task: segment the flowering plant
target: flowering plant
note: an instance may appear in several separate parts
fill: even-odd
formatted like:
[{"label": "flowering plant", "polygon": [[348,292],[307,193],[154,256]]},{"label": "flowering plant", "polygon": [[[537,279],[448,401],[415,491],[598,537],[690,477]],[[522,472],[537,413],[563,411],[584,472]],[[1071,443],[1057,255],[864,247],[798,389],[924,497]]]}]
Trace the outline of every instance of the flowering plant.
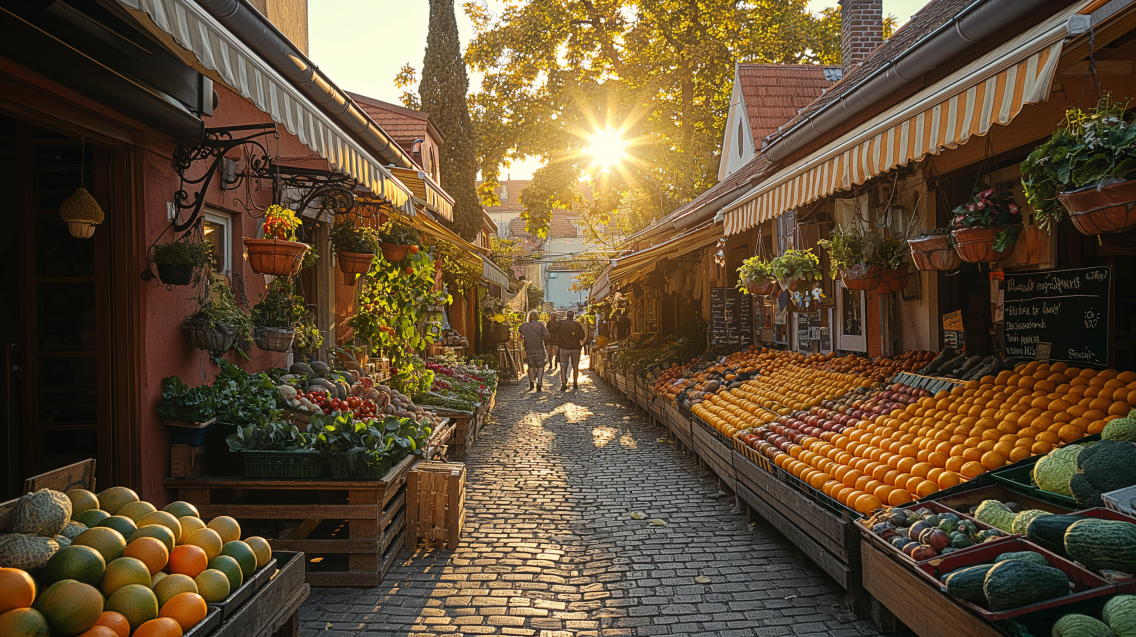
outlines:
[{"label": "flowering plant", "polygon": [[270,238],[288,241],[296,241],[296,229],[300,227],[301,221],[292,210],[273,204],[267,208],[263,227],[265,238]]},{"label": "flowering plant", "polygon": [[986,188],[975,193],[969,201],[955,208],[950,226],[956,229],[973,228],[999,228],[994,245],[994,250],[1000,252],[1011,246],[1015,245],[1022,230],[1022,219],[1021,212],[1011,192],[1007,191],[996,193],[993,188]]},{"label": "flowering plant", "polygon": [[789,292],[791,297],[796,304],[802,307],[808,307],[812,301],[825,297],[818,284],[823,278],[818,256],[810,249],[801,250],[795,249],[788,249],[785,253],[773,259],[770,263],[770,269],[783,289]]},{"label": "flowering plant", "polygon": [[748,285],[763,285],[775,279],[771,269],[769,261],[759,255],[755,255],[744,260],[738,270],[739,278],[736,288],[749,295]]}]

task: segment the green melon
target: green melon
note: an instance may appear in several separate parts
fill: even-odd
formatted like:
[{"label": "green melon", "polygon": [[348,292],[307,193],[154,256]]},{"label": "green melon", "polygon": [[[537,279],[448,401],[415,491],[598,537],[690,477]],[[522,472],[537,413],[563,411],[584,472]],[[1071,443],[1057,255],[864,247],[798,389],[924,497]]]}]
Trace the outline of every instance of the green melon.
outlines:
[{"label": "green melon", "polygon": [[60,547],[54,539],[38,535],[12,533],[0,535],[0,567],[17,568],[27,571],[38,569],[44,566]]},{"label": "green melon", "polygon": [[111,528],[117,531],[125,537],[129,537],[137,528],[136,524],[129,517],[116,515],[107,518],[99,522],[95,527],[102,527]]},{"label": "green melon", "polygon": [[154,524],[149,524],[137,528],[128,538],[128,544],[141,537],[152,537],[160,540],[166,545],[167,551],[173,551],[175,547],[175,539],[171,530],[165,526]]},{"label": "green melon", "polygon": [[85,511],[100,508],[99,502],[97,496],[93,493],[85,489],[73,489],[66,492],[67,497],[72,501],[72,517]]},{"label": "green melon", "polygon": [[78,522],[72,521],[66,525],[61,533],[62,536],[68,538],[68,540],[72,540],[72,539],[88,529],[88,527]]},{"label": "green melon", "polygon": [[222,555],[215,558],[208,563],[208,568],[220,571],[225,574],[230,584],[230,592],[236,591],[243,583],[243,572],[237,560],[232,557],[226,555]]},{"label": "green melon", "polygon": [[142,501],[128,503],[121,508],[115,515],[124,516],[136,523],[146,515],[157,510],[152,504]]},{"label": "green melon", "polygon": [[188,592],[198,594],[198,588],[193,578],[183,574],[173,574],[164,578],[152,587],[154,592],[157,597],[160,608],[164,606],[167,601],[179,594]]},{"label": "green melon", "polygon": [[162,511],[170,513],[177,518],[188,516],[201,518],[197,508],[190,503],[183,501],[176,501],[162,508]]},{"label": "green melon", "polygon": [[84,525],[89,528],[97,526],[99,522],[109,517],[110,514],[100,509],[90,509],[73,517],[73,521]]},{"label": "green melon", "polygon": [[987,573],[983,587],[989,607],[993,610],[1006,610],[1064,596],[1070,593],[1069,579],[1064,572],[1056,568],[1040,565],[1028,560],[1011,559],[997,563]]},{"label": "green melon", "polygon": [[1019,560],[1028,560],[1043,566],[1050,566],[1049,561],[1040,552],[1028,551],[1021,551],[1002,553],[995,558],[995,563],[1016,559]]},{"label": "green melon", "polygon": [[1031,471],[1031,475],[1034,481],[1042,490],[1070,497],[1072,496],[1068,486],[1069,480],[1078,469],[1077,464],[1078,457],[1084,449],[1084,445],[1068,445],[1054,450],[1038,460]]},{"label": "green melon", "polygon": [[116,530],[106,527],[95,527],[82,533],[72,540],[72,546],[89,546],[100,552],[107,564],[121,557],[127,545],[124,537]]},{"label": "green melon", "polygon": [[1052,637],[1116,637],[1106,624],[1089,616],[1078,614],[1070,614],[1062,617],[1055,623],[1052,629]]},{"label": "green melon", "polygon": [[246,579],[255,572],[257,565],[256,555],[248,544],[239,540],[224,543],[220,555],[233,557],[238,563],[240,567],[244,578]]},{"label": "green melon", "polygon": [[17,502],[13,511],[11,528],[14,532],[52,537],[59,535],[72,516],[72,503],[65,493],[48,489],[43,489],[37,492],[24,495]]},{"label": "green melon", "polygon": [[148,568],[141,560],[129,557],[121,557],[107,564],[106,570],[98,589],[106,596],[111,596],[116,591],[124,586],[134,584],[150,587],[152,581],[152,577]]},{"label": "green melon", "polygon": [[1136,637],[1136,595],[1116,595],[1107,602],[1102,611],[1102,619],[1117,637]]},{"label": "green melon", "polygon": [[131,502],[136,502],[140,500],[138,496],[133,490],[120,486],[118,487],[112,487],[98,494],[98,498],[102,509],[113,515],[117,514],[122,507]]},{"label": "green melon", "polygon": [[158,617],[159,610],[157,598],[151,589],[146,586],[131,584],[122,587],[115,591],[106,602],[105,610],[122,614],[130,624],[132,632],[144,623]]},{"label": "green melon", "polygon": [[70,545],[71,541],[67,536],[60,535],[53,538],[61,548],[65,547]]},{"label": "green melon", "polygon": [[1028,525],[1033,519],[1050,514],[1049,512],[1035,509],[1031,509],[1022,512],[1016,515],[1011,528],[1011,533],[1022,535],[1026,534]]},{"label": "green melon", "polygon": [[1102,439],[1106,440],[1136,442],[1136,419],[1129,417],[1118,418],[1108,422],[1101,433]]},{"label": "green melon", "polygon": [[983,586],[986,575],[993,565],[983,564],[958,569],[946,575],[944,581],[948,594],[958,598],[977,603],[985,603],[985,596]]},{"label": "green melon", "polygon": [[35,601],[33,608],[43,614],[52,630],[56,634],[68,636],[77,635],[91,628],[98,620],[104,609],[103,597],[93,586],[73,580],[67,579],[52,584]]},{"label": "green melon", "polygon": [[62,580],[69,579],[97,587],[104,574],[107,565],[101,554],[93,548],[86,546],[68,546],[62,548],[51,557],[45,566],[41,578],[43,584],[50,585]]},{"label": "green melon", "polygon": [[21,608],[12,610],[0,615],[0,635],[7,637],[50,637],[50,629],[45,617],[38,611],[31,608]]},{"label": "green melon", "polygon": [[1127,573],[1136,573],[1136,525],[1128,522],[1086,518],[1071,525],[1065,533],[1065,548],[1071,558],[1093,570],[1115,570]]},{"label": "green melon", "polygon": [[975,512],[975,516],[980,522],[999,529],[1006,532],[1011,532],[1014,520],[1016,516],[1001,502],[994,500],[987,500],[980,503]]}]

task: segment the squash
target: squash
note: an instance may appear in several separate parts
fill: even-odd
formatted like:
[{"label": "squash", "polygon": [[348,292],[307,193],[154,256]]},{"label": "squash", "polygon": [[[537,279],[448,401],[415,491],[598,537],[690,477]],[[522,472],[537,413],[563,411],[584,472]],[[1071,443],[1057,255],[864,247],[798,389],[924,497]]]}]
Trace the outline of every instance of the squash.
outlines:
[{"label": "squash", "polygon": [[973,542],[967,534],[962,532],[956,532],[951,534],[951,547],[957,549],[962,549],[967,548],[973,545]]},{"label": "squash", "polygon": [[917,562],[932,559],[938,556],[937,551],[931,546],[924,544],[920,544],[911,552],[910,557]]},{"label": "squash", "polygon": [[984,583],[987,573],[994,566],[987,564],[980,564],[958,569],[947,574],[944,579],[947,592],[954,597],[981,604],[985,602]]},{"label": "squash", "polygon": [[1031,471],[1031,476],[1040,489],[1050,492],[1071,497],[1072,495],[1068,487],[1069,480],[1077,470],[1077,463],[1079,455],[1084,449],[1084,445],[1068,445],[1054,450],[1038,460]]},{"label": "squash", "polygon": [[1115,637],[1114,632],[1104,623],[1089,616],[1078,614],[1070,614],[1062,617],[1053,625],[1052,632],[1052,637]]},{"label": "squash", "polygon": [[1028,551],[1019,551],[1003,553],[999,555],[995,558],[995,563],[999,563],[1008,560],[1026,560],[1031,561],[1040,565],[1046,566],[1050,565],[1049,561],[1040,552]]},{"label": "squash", "polygon": [[1065,548],[1071,558],[1093,570],[1115,570],[1127,573],[1136,573],[1136,524],[1120,521],[1085,518],[1071,525],[1065,533]]},{"label": "squash", "polygon": [[1016,515],[1011,528],[1011,533],[1022,535],[1026,534],[1027,528],[1030,521],[1041,516],[1049,515],[1049,512],[1033,509],[1019,513]]},{"label": "squash", "polygon": [[55,539],[37,535],[13,533],[0,535],[0,567],[7,568],[18,568],[26,571],[41,568],[60,548]]},{"label": "squash", "polygon": [[65,493],[48,489],[42,489],[36,492],[23,495],[17,502],[12,515],[12,530],[17,533],[34,534],[49,537],[58,536],[67,524],[72,514],[72,503]]},{"label": "squash", "polygon": [[1016,515],[1001,502],[994,500],[984,500],[977,508],[975,512],[975,516],[977,520],[983,523],[1010,533]]},{"label": "squash", "polygon": [[1072,515],[1044,515],[1031,519],[1026,528],[1026,535],[1028,540],[1044,548],[1062,556],[1066,556],[1064,538],[1065,533],[1070,526],[1084,518]]},{"label": "squash", "polygon": [[1050,566],[1043,566],[1027,560],[1011,559],[995,564],[987,574],[984,583],[984,591],[989,607],[993,610],[1003,610],[1017,608],[1070,594],[1069,580],[1064,572]]},{"label": "squash", "polygon": [[1136,595],[1117,595],[1108,600],[1102,611],[1102,619],[1117,637],[1136,637]]},{"label": "squash", "polygon": [[958,530],[959,523],[957,519],[942,519],[939,524],[939,529],[940,529],[949,534],[954,532]]},{"label": "squash", "polygon": [[1101,434],[1103,440],[1121,441],[1136,442],[1136,419],[1129,417],[1115,419],[1107,423]]},{"label": "squash", "polygon": [[949,536],[945,532],[940,529],[928,529],[921,534],[920,538],[920,542],[932,548],[936,553],[949,546],[951,541]]}]

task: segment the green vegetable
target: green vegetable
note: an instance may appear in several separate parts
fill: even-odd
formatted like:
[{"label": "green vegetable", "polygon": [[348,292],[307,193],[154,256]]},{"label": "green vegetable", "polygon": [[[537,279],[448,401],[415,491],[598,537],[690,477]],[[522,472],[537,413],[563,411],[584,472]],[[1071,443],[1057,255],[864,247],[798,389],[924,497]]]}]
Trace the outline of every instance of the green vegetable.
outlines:
[{"label": "green vegetable", "polygon": [[1129,417],[1115,419],[1107,423],[1102,433],[1102,440],[1136,442],[1136,419]]},{"label": "green vegetable", "polygon": [[981,522],[1010,533],[1016,516],[1001,502],[994,500],[984,500],[978,507],[975,512],[976,519]]},{"label": "green vegetable", "polygon": [[1136,595],[1117,595],[1108,600],[1102,611],[1102,619],[1117,637],[1136,637]]},{"label": "green vegetable", "polygon": [[1002,553],[995,558],[995,563],[999,563],[1008,560],[1024,560],[1031,561],[1040,565],[1048,566],[1049,562],[1040,552],[1028,551],[1021,551]]},{"label": "green vegetable", "polygon": [[1055,623],[1052,630],[1052,637],[1115,637],[1114,633],[1107,624],[1088,616],[1079,614],[1070,614],[1064,616]]},{"label": "green vegetable", "polygon": [[1071,558],[1094,570],[1104,569],[1121,571],[1127,573],[1136,573],[1136,524],[1120,521],[1086,518],[1071,525],[1065,535],[1065,548]]},{"label": "green vegetable", "polygon": [[982,564],[958,569],[946,575],[944,580],[947,592],[954,597],[981,604],[985,602],[984,583],[987,574],[993,566],[988,564]]},{"label": "green vegetable", "polygon": [[1012,525],[1012,533],[1025,535],[1029,522],[1038,517],[1042,516],[1049,515],[1049,512],[1034,509],[1024,511],[1016,515]]},{"label": "green vegetable", "polygon": [[1052,451],[1038,460],[1031,472],[1034,482],[1043,490],[1061,495],[1072,496],[1068,486],[1069,480],[1077,470],[1077,459],[1081,452],[1085,449],[1085,445],[1068,445]]},{"label": "green vegetable", "polygon": [[1069,580],[1063,571],[1049,566],[1044,566],[1025,560],[1012,559],[995,564],[987,574],[984,583],[984,591],[989,607],[993,610],[1003,610],[1020,607],[1070,594]]},{"label": "green vegetable", "polygon": [[967,548],[973,545],[973,543],[967,534],[957,531],[951,534],[951,542],[950,546],[956,549],[960,549]]},{"label": "green vegetable", "polygon": [[1088,480],[1084,473],[1075,473],[1070,479],[1069,484],[1069,488],[1075,500],[1082,506],[1086,508],[1095,508],[1105,506],[1101,497],[1101,491]]},{"label": "green vegetable", "polygon": [[185,385],[177,375],[167,377],[162,380],[162,391],[161,402],[158,408],[158,416],[164,420],[180,420],[190,423],[199,423],[207,421],[215,417],[214,389],[205,385],[199,387],[191,388]]},{"label": "green vegetable", "polygon": [[1124,441],[1106,441],[1102,440],[1082,452],[1079,465],[1087,480],[1102,493],[1124,488],[1136,484],[1136,443]]},{"label": "green vegetable", "polygon": [[225,439],[231,451],[251,450],[272,451],[297,451],[304,450],[310,447],[312,436],[302,432],[294,425],[272,418],[258,417],[256,422],[242,427],[238,426],[236,432]]},{"label": "green vegetable", "polygon": [[259,418],[271,419],[277,407],[275,387],[270,377],[265,373],[248,374],[235,365],[220,358],[214,358],[215,362],[221,369],[214,381],[213,386],[216,416],[220,422],[241,426],[257,422]]},{"label": "green vegetable", "polygon": [[1046,549],[1063,556],[1066,556],[1064,541],[1065,533],[1070,526],[1084,518],[1072,515],[1046,515],[1034,518],[1029,523],[1026,529],[1026,536],[1032,542]]}]

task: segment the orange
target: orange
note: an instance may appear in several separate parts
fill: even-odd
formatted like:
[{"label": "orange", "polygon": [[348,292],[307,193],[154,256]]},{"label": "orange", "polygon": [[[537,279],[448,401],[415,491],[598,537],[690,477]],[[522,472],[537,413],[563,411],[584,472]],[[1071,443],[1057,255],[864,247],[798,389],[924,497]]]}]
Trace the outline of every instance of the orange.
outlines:
[{"label": "orange", "polygon": [[944,468],[948,471],[953,472],[958,472],[967,461],[967,460],[959,455],[957,456],[952,456],[947,462]]},{"label": "orange", "polygon": [[913,467],[918,463],[913,457],[903,457],[899,462],[896,467],[900,472],[905,473],[909,473]]},{"label": "orange", "polygon": [[36,596],[36,586],[34,581],[28,573],[20,569],[10,568],[0,568],[0,614],[19,608],[26,608],[31,606]]},{"label": "orange", "polygon": [[936,450],[928,455],[927,460],[933,467],[940,468],[945,467],[947,462],[950,458],[948,454]]},{"label": "orange", "polygon": [[111,611],[104,611],[94,625],[107,627],[115,631],[118,637],[130,637],[130,625],[126,617],[119,613]]},{"label": "orange", "polygon": [[175,619],[167,617],[159,617],[148,621],[139,626],[133,634],[133,637],[182,637],[183,633],[182,628]]},{"label": "orange", "polygon": [[168,563],[168,572],[172,574],[183,574],[194,578],[208,567],[208,558],[205,550],[197,546],[186,544],[175,548],[171,553]]},{"label": "orange", "polygon": [[1013,463],[1026,459],[1031,455],[1030,448],[1026,446],[1018,446],[1011,450],[1009,457],[1010,462]]},{"label": "orange", "polygon": [[911,470],[911,474],[922,478],[926,478],[930,470],[934,468],[930,463],[922,462],[913,466]]},{"label": "orange", "polygon": [[1045,454],[1051,451],[1053,447],[1051,443],[1040,439],[1034,443],[1031,448],[1031,454],[1038,455]]},{"label": "orange", "polygon": [[888,502],[889,495],[895,490],[892,486],[880,484],[871,494],[875,496],[883,503]]},{"label": "orange", "polygon": [[862,494],[856,501],[853,508],[858,512],[866,515],[881,507],[882,504],[879,498],[870,494]]},{"label": "orange", "polygon": [[177,621],[183,631],[187,631],[205,618],[208,611],[206,602],[200,595],[188,592],[179,594],[168,601],[161,609],[159,616],[171,618]]},{"label": "orange", "polygon": [[960,481],[958,474],[952,471],[945,471],[938,476],[937,482],[939,489],[947,489],[958,485]]},{"label": "orange", "polygon": [[976,461],[970,461],[963,466],[961,470],[962,475],[967,478],[974,478],[986,472],[986,468],[980,463]]},{"label": "orange", "polygon": [[913,494],[916,492],[918,485],[924,481],[924,478],[915,475],[911,475],[905,483],[904,485],[904,489]]},{"label": "orange", "polygon": [[129,544],[123,553],[123,557],[132,557],[141,561],[149,570],[151,576],[159,572],[165,567],[169,557],[169,553],[165,545],[162,541],[152,537],[139,537]]},{"label": "orange", "polygon": [[937,485],[939,476],[944,473],[944,469],[940,468],[933,468],[928,473],[926,479],[936,483]]},{"label": "orange", "polygon": [[875,481],[868,475],[863,475],[858,478],[853,486],[858,490],[863,491],[868,494],[870,491],[867,487],[868,484]]},{"label": "orange", "polygon": [[1100,433],[1102,432],[1105,426],[1105,421],[1101,420],[1095,420],[1090,423],[1086,428],[1085,433],[1089,435]]},{"label": "orange", "polygon": [[896,489],[889,494],[888,504],[892,506],[898,506],[913,501],[910,493],[902,489]]},{"label": "orange", "polygon": [[121,637],[112,629],[105,626],[96,625],[79,634],[78,637]]},{"label": "orange", "polygon": [[988,470],[993,470],[1001,467],[1006,464],[1006,457],[1000,452],[991,450],[986,452],[981,458],[980,462],[983,467]]},{"label": "orange", "polygon": [[852,469],[846,473],[842,481],[846,486],[854,487],[857,481],[863,474],[858,470]]},{"label": "orange", "polygon": [[931,495],[939,490],[939,486],[930,480],[925,480],[917,486],[916,493],[920,499]]}]

